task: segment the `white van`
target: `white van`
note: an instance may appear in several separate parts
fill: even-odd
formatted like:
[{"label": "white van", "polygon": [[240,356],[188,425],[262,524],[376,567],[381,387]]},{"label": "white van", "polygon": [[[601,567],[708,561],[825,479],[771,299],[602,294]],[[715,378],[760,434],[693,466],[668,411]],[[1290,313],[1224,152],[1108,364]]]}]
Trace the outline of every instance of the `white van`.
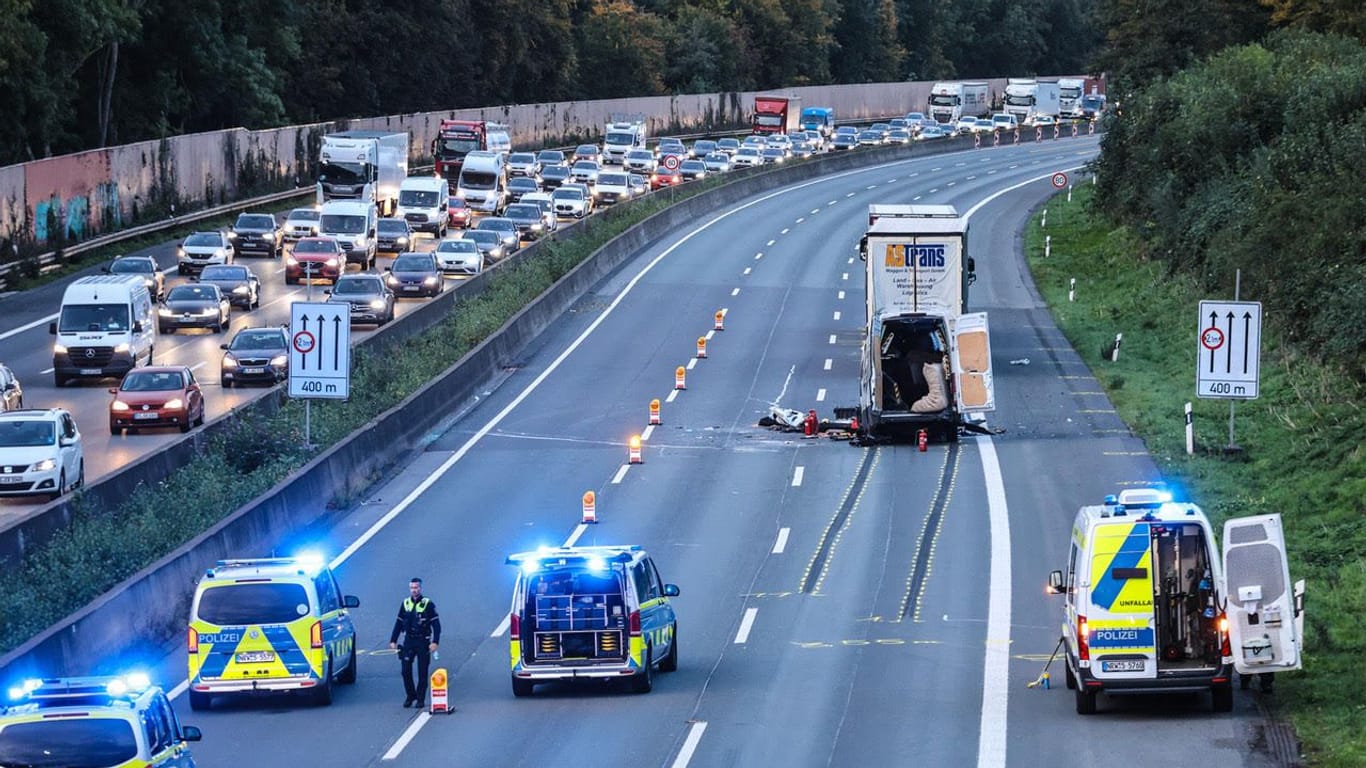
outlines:
[{"label": "white van", "polygon": [[155,335],[155,320],[153,302],[141,275],[101,275],[80,278],[66,288],[57,322],[50,323],[49,332],[57,337],[53,347],[53,369],[55,386],[60,387],[71,379],[117,377],[138,366],[152,364]]},{"label": "white van", "polygon": [[486,144],[488,151],[500,153],[505,157],[511,152],[512,147],[510,136],[505,127],[496,127],[491,124],[486,131]]},{"label": "white van", "polygon": [[362,270],[373,268],[378,248],[377,239],[378,217],[376,207],[371,202],[354,201],[328,201],[321,207],[318,227],[320,236],[335,239],[347,255],[347,264],[358,263]]},{"label": "white van", "polygon": [[408,177],[400,184],[398,196],[398,205],[395,216],[408,221],[412,230],[429,232],[440,238],[445,238],[448,226],[449,185],[445,179],[433,176]]},{"label": "white van", "polygon": [[459,176],[456,193],[457,197],[464,200],[470,209],[479,212],[498,215],[505,207],[507,192],[507,177],[504,154],[492,151],[475,151],[467,154]]},{"label": "white van", "polygon": [[1066,596],[1062,630],[1067,688],[1074,690],[1078,714],[1095,714],[1098,693],[1121,694],[1211,691],[1215,711],[1228,712],[1233,707],[1232,678],[1234,670],[1245,676],[1301,668],[1303,581],[1291,586],[1279,514],[1237,518],[1225,522],[1222,559],[1208,519],[1195,503],[1172,503],[1170,494],[1154,489],[1128,489],[1098,505],[1081,507],[1074,520],[1067,570],[1050,573],[1049,591]]}]

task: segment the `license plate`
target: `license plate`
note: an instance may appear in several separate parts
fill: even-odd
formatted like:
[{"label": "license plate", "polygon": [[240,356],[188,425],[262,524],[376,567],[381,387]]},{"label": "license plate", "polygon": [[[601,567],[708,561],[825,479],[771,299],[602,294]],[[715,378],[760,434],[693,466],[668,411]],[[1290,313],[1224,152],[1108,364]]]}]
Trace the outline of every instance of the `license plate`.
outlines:
[{"label": "license plate", "polygon": [[158,412],[139,412],[133,414],[133,420],[156,420],[159,416]]},{"label": "license plate", "polygon": [[100,375],[103,370],[96,368],[94,369],[80,369],[79,372],[82,375]]},{"label": "license plate", "polygon": [[14,476],[0,476],[0,485],[4,485],[19,484],[26,481],[22,475],[16,475]]},{"label": "license plate", "polygon": [[275,656],[274,652],[268,651],[253,651],[249,652],[243,652],[236,654],[236,663],[263,663],[275,661]]},{"label": "license plate", "polygon": [[403,286],[403,291],[418,291],[420,288],[420,286],[413,286]]},{"label": "license plate", "polygon": [[262,367],[247,367],[242,369],[242,373],[247,374],[259,374],[264,373],[265,369]]},{"label": "license plate", "polygon": [[1142,672],[1145,670],[1146,662],[1141,660],[1123,661],[1102,661],[1102,672]]}]

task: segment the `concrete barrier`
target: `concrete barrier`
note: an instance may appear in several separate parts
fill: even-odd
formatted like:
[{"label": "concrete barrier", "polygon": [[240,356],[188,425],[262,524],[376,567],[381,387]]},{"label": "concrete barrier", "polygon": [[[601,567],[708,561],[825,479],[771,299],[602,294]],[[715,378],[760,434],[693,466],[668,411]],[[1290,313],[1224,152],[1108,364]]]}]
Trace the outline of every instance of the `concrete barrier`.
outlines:
[{"label": "concrete barrier", "polygon": [[[0,664],[12,677],[98,673],[126,663],[138,646],[161,646],[183,631],[195,582],[205,569],[221,558],[267,553],[273,544],[332,521],[339,511],[328,507],[326,500],[353,497],[386,468],[419,446],[433,418],[451,413],[503,370],[520,352],[589,289],[643,247],[678,227],[750,196],[823,175],[971,147],[970,138],[827,155],[808,162],[742,172],[734,180],[681,201],[639,222],[604,245],[507,321],[504,326],[435,379],[207,531],[1,658]],[[391,323],[400,335],[367,339],[367,344],[393,343],[440,322],[458,298],[452,294],[404,317],[408,324]],[[172,463],[161,451],[134,467],[147,469]],[[472,292],[483,291],[487,276],[466,283]],[[532,246],[513,258],[533,258],[538,246]],[[622,208],[605,212],[604,220],[625,214]],[[681,197],[681,189],[670,189],[665,194]]]}]

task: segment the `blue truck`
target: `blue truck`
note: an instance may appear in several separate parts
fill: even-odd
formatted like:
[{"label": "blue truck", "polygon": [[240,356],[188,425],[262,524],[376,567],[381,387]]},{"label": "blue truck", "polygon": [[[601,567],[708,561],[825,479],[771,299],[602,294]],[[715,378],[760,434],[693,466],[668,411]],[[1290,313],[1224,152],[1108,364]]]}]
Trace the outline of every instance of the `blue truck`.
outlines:
[{"label": "blue truck", "polygon": [[833,135],[835,128],[835,109],[828,107],[810,107],[802,110],[800,118],[800,126],[802,130],[814,130],[819,132],[827,138]]}]

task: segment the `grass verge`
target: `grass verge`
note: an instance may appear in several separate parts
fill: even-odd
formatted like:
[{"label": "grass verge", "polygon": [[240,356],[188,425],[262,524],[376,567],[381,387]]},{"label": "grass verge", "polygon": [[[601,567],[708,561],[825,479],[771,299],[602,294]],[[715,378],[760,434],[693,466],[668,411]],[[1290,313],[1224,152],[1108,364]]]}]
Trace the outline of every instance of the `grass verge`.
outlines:
[{"label": "grass verge", "polygon": [[[351,400],[315,402],[312,409],[312,451],[302,447],[303,402],[290,400],[269,417],[246,410],[222,439],[212,441],[191,463],[153,487],[142,487],[115,510],[96,509],[88,500],[76,497],[74,524],[24,558],[21,564],[0,571],[0,653],[8,652],[54,623],[53,605],[67,609],[83,605],[196,536],[284,478],[315,456],[425,385],[503,325],[514,314],[619,233],[674,202],[721,184],[718,178],[680,187],[672,198],[649,196],[633,203],[617,217],[588,219],[575,238],[545,243],[535,257],[514,266],[495,270],[485,291],[470,300],[458,300],[445,320],[419,336],[353,355]],[[329,506],[346,506],[348,499],[334,499]]]},{"label": "grass verge", "polygon": [[[1342,371],[1304,356],[1273,325],[1277,307],[1264,307],[1260,399],[1236,405],[1235,437],[1245,452],[1236,459],[1225,458],[1229,410],[1227,401],[1195,399],[1195,357],[1199,299],[1231,299],[1234,275],[1220,276],[1227,289],[1208,294],[1186,275],[1166,273],[1164,265],[1143,259],[1136,236],[1091,210],[1092,186],[1082,185],[1070,203],[1061,195],[1048,202],[1046,231],[1036,215],[1026,234],[1026,251],[1034,279],[1062,331],[1087,361],[1124,421],[1143,439],[1160,470],[1206,510],[1219,530],[1227,517],[1279,512],[1284,517],[1293,578],[1307,580],[1305,670],[1279,678],[1274,696],[1264,699],[1274,713],[1293,722],[1310,760],[1324,766],[1366,766],[1366,670],[1358,655],[1366,645],[1366,465],[1366,428],[1360,416],[1364,390]],[[1197,451],[1186,455],[1183,406],[1193,401]],[[1102,361],[1101,352],[1120,331],[1124,336],[1119,362]],[[1068,301],[1069,279],[1076,278],[1075,302]],[[1051,256],[1044,257],[1044,234],[1051,236]]]}]

